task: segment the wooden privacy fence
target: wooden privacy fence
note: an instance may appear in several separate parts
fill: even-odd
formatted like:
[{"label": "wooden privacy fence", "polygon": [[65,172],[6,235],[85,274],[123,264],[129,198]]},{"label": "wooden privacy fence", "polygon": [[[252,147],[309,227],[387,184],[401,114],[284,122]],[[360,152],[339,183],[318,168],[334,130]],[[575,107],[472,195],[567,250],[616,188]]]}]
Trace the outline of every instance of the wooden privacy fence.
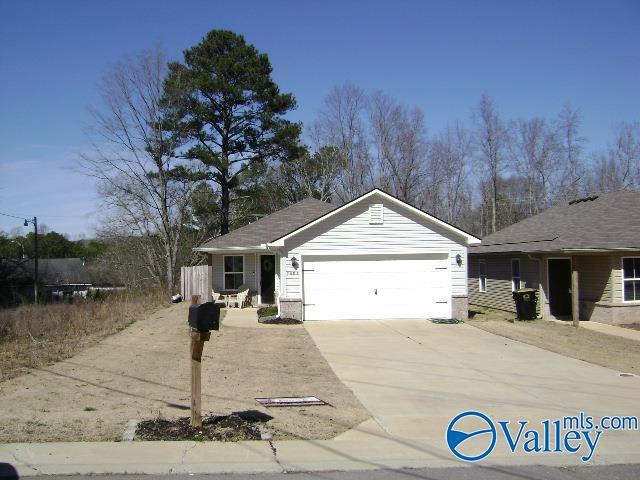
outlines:
[{"label": "wooden privacy fence", "polygon": [[200,295],[200,302],[207,302],[212,301],[212,266],[202,265],[204,266],[185,267],[181,267],[181,293],[185,301],[191,301],[192,295]]}]

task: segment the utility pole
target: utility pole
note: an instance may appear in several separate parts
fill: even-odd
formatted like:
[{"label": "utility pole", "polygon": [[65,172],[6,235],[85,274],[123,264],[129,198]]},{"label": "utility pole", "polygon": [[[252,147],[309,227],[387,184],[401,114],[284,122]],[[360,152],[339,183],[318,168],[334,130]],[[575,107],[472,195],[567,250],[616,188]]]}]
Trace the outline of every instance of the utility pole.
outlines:
[{"label": "utility pole", "polygon": [[34,225],[34,303],[38,305],[38,285],[39,281],[38,262],[38,238],[37,217],[35,216],[30,220],[25,219],[24,225],[26,228],[30,222]]}]

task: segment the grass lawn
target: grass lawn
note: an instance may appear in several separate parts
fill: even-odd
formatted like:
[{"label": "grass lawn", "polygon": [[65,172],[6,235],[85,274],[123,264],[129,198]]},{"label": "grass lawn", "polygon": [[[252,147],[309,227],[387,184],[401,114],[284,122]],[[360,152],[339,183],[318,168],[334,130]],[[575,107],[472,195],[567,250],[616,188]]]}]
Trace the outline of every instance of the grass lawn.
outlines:
[{"label": "grass lawn", "polygon": [[489,332],[564,355],[620,371],[640,374],[640,342],[622,337],[605,334],[584,328],[577,328],[572,326],[571,322],[562,323],[542,320],[509,322],[506,315],[502,312],[493,312],[489,310],[484,310],[475,314],[473,318],[467,321],[468,324]]}]

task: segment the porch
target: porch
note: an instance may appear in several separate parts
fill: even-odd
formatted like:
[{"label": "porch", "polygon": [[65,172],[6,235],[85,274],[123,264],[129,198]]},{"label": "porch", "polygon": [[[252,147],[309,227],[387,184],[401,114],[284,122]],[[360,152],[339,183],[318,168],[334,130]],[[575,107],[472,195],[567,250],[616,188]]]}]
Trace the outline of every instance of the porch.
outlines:
[{"label": "porch", "polygon": [[640,259],[637,252],[597,252],[556,251],[531,253],[514,252],[495,254],[476,254],[471,258],[469,281],[470,304],[515,312],[512,291],[517,288],[528,287],[538,289],[538,312],[541,318],[575,321],[586,320],[610,324],[632,323],[640,317],[640,302],[635,290],[640,283],[636,278],[636,270],[640,271]]},{"label": "porch", "polygon": [[[278,298],[280,273],[280,256],[273,252],[264,250],[260,251],[252,250],[239,250],[228,252],[207,254],[207,266],[195,267],[182,267],[196,269],[189,272],[183,270],[183,281],[182,292],[186,299],[192,294],[199,294],[204,299],[211,301],[213,292],[225,296],[236,295],[242,286],[249,289],[249,304],[253,306],[271,305],[275,304]],[[191,275],[191,288],[185,284],[184,277]]]}]

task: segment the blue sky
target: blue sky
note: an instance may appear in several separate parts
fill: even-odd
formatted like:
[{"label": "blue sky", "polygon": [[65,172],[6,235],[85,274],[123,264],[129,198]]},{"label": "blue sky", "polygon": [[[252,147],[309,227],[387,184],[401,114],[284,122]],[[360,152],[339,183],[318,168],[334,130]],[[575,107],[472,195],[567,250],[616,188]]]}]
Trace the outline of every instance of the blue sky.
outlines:
[{"label": "blue sky", "polygon": [[[334,86],[348,81],[369,90],[383,90],[403,102],[423,108],[429,130],[434,133],[453,120],[468,120],[483,91],[493,96],[505,118],[537,116],[554,117],[566,101],[581,110],[588,151],[606,148],[616,122],[640,120],[640,0],[586,1],[332,1],[123,1],[0,1],[0,212],[34,216],[56,231],[91,236],[96,225],[97,198],[92,182],[73,170],[77,153],[86,148],[87,107],[97,102],[99,79],[120,58],[156,45],[164,47],[172,58],[179,59],[182,51],[197,43],[209,29],[226,28],[241,33],[271,58],[275,78],[283,90],[293,92],[300,106],[290,117],[307,123],[313,119],[324,97]],[[0,215],[0,230],[10,231],[22,222]]]}]

